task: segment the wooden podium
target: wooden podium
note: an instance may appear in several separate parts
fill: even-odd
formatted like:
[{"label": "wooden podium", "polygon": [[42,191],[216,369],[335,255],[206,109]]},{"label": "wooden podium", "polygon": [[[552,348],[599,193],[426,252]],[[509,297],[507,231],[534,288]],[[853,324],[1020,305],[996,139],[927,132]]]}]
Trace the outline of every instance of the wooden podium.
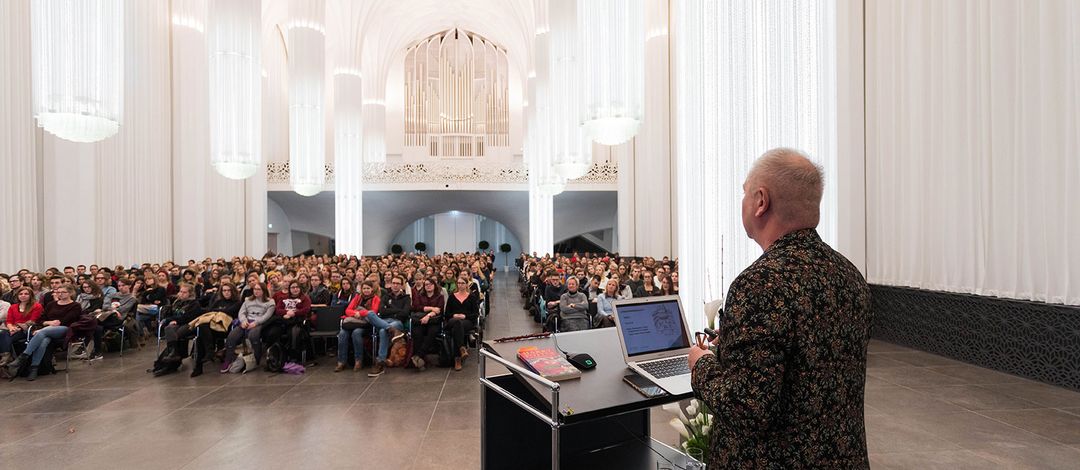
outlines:
[{"label": "wooden podium", "polygon": [[[555,347],[554,340],[548,338],[502,343],[484,342],[479,361],[480,380],[483,386],[481,400],[481,460],[483,469],[640,469],[675,468],[686,458],[682,453],[650,437],[650,408],[693,397],[691,393],[647,398],[623,381],[623,376],[633,372],[625,365],[615,328],[606,328],[558,334],[558,344],[567,352],[588,353],[598,362],[595,369],[583,371],[581,378],[554,383],[528,370],[516,357],[516,349],[527,346]],[[487,360],[503,364],[511,373],[486,377]]]}]

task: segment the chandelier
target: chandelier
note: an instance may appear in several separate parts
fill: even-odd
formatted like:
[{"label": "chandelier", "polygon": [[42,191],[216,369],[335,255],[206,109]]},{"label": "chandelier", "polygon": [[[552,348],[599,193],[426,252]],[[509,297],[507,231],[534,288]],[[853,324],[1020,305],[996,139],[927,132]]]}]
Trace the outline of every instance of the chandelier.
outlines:
[{"label": "chandelier", "polygon": [[31,2],[32,28],[32,55],[34,115],[40,127],[59,138],[75,142],[97,142],[116,134],[122,121],[123,101],[124,0],[35,0]]},{"label": "chandelier", "polygon": [[208,9],[207,47],[209,54],[209,128],[211,164],[219,174],[227,178],[239,180],[248,178],[255,174],[261,162],[261,96],[262,90],[261,67],[261,0],[209,0]]},{"label": "chandelier", "polygon": [[325,132],[324,99],[325,47],[325,30],[323,26],[325,7],[324,0],[291,0],[289,4],[290,22],[288,32],[290,164],[290,181],[294,192],[303,196],[312,196],[320,192],[325,181]]},{"label": "chandelier", "polygon": [[556,171],[563,179],[576,179],[585,175],[592,165],[591,142],[583,133],[583,127],[574,117],[578,115],[582,100],[582,86],[580,82],[580,63],[581,49],[577,30],[575,0],[550,0],[550,28],[548,33],[550,44],[548,89],[552,91],[549,96],[548,130],[551,156]]},{"label": "chandelier", "polygon": [[640,127],[643,116],[644,46],[644,6],[642,0],[590,0],[578,2],[578,23],[584,47],[583,74],[585,85],[584,112],[582,121],[586,134],[599,143],[606,145],[617,145],[627,141],[636,135]]}]

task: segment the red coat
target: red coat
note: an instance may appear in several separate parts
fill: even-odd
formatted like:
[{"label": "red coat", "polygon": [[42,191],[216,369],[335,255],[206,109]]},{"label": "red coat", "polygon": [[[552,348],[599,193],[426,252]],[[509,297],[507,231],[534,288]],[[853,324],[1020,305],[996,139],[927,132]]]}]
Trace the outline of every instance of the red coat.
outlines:
[{"label": "red coat", "polygon": [[18,304],[11,304],[8,310],[5,323],[12,326],[28,322],[34,322],[36,323],[43,312],[43,306],[39,303],[34,303],[27,315],[22,314]]},{"label": "red coat", "polygon": [[370,304],[366,306],[361,302],[362,297],[357,294],[349,304],[342,318],[351,317],[358,313],[364,318],[369,313],[378,313],[380,302],[380,298],[377,294],[370,298]]}]

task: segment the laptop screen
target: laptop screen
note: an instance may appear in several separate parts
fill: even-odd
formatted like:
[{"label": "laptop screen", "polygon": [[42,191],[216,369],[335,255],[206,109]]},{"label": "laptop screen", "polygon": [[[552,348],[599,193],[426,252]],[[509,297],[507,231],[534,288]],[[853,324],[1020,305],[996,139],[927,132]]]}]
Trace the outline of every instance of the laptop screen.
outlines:
[{"label": "laptop screen", "polygon": [[691,346],[683,322],[683,317],[677,299],[666,299],[662,301],[618,305],[616,311],[619,326],[625,344],[627,356],[633,356],[687,348]]}]

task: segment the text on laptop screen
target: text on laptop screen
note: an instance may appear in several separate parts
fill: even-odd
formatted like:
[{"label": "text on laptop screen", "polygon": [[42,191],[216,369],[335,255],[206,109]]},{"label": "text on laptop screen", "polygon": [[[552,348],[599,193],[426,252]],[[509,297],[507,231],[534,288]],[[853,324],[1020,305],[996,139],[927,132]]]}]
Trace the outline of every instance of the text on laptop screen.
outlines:
[{"label": "text on laptop screen", "polygon": [[686,335],[682,317],[677,300],[620,305],[617,308],[619,324],[627,351],[628,356],[661,352],[690,347],[689,340]]}]

